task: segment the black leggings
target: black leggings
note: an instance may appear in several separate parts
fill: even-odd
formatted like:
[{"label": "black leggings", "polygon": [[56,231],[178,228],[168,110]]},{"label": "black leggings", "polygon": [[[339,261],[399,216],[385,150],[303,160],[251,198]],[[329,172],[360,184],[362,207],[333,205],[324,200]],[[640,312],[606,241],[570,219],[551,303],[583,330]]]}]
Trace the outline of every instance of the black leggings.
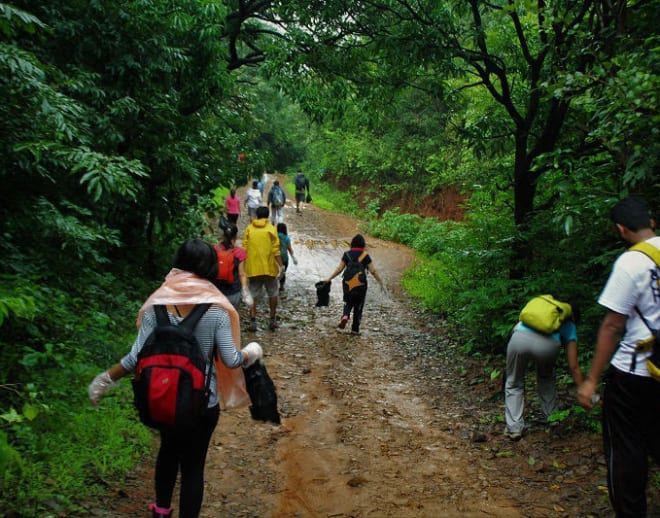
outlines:
[{"label": "black leggings", "polygon": [[353,317],[351,326],[351,330],[355,332],[359,332],[366,295],[366,290],[358,295],[348,294],[344,294],[344,305],[343,316],[350,317],[351,310],[353,312]]},{"label": "black leggings", "polygon": [[204,469],[207,452],[211,437],[219,419],[220,410],[218,405],[208,409],[199,425],[190,432],[183,434],[175,434],[161,431],[161,443],[156,462],[155,479],[156,503],[159,507],[170,508],[173,493],[179,468],[181,472],[179,514],[180,518],[197,518],[200,512],[203,497],[204,483]]}]

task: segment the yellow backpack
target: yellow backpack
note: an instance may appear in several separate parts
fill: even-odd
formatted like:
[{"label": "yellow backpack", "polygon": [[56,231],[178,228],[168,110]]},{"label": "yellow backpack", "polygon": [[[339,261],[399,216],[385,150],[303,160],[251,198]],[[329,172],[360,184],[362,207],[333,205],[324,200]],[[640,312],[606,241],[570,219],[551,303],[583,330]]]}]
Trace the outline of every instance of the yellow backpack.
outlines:
[{"label": "yellow backpack", "polygon": [[[660,381],[660,329],[656,329],[652,327],[636,306],[635,309],[642,320],[651,333],[651,338],[643,340],[637,343],[635,355],[633,359],[633,365],[632,370],[634,370],[634,365],[638,353],[651,352],[651,354],[646,361],[646,366],[649,373],[655,380]],[[640,242],[630,248],[629,251],[637,251],[647,255],[660,268],[660,251],[654,246],[645,242]],[[660,289],[660,277],[657,282]]]},{"label": "yellow backpack", "polygon": [[520,313],[519,320],[527,326],[541,333],[549,335],[557,331],[565,320],[571,317],[572,311],[570,304],[562,302],[556,299],[551,295],[541,295],[531,299],[524,307]]}]

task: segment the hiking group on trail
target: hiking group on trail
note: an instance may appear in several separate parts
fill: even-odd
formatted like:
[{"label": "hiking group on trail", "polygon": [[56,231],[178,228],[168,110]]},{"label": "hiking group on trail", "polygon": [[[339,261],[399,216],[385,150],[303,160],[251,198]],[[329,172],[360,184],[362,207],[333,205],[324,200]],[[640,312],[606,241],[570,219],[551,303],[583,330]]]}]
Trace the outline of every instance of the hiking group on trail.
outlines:
[{"label": "hiking group on trail", "polygon": [[[224,202],[228,217],[221,216],[218,223],[220,238],[215,246],[201,239],[185,241],[176,252],[171,269],[161,286],[144,302],[137,319],[138,334],[130,351],[114,366],[96,376],[88,387],[89,399],[95,407],[107,391],[116,386],[121,378],[133,372],[134,399],[141,421],[160,432],[160,447],[157,455],[154,479],[155,501],[147,506],[154,518],[164,518],[172,515],[172,498],[177,478],[180,474],[179,515],[186,518],[199,517],[204,492],[204,469],[209,443],[220,417],[220,409],[251,405],[252,416],[280,424],[274,388],[263,366],[258,373],[254,369],[263,356],[262,347],[254,341],[241,349],[240,303],[244,303],[249,309],[249,332],[257,332],[257,301],[265,294],[269,302],[270,331],[276,331],[280,326],[277,312],[279,293],[285,289],[285,273],[290,261],[297,263],[282,211],[286,198],[276,179],[268,197],[268,204],[275,209],[272,219],[262,197],[263,186],[256,179],[244,198],[250,222],[245,229],[241,246],[236,245],[240,204],[234,188]],[[364,294],[354,317],[359,327]],[[370,271],[381,281],[372,265]],[[372,262],[367,256],[365,267]]]},{"label": "hiking group on trail", "polygon": [[[171,269],[161,286],[148,297],[137,316],[138,335],[131,349],[116,365],[96,376],[88,388],[90,400],[96,406],[103,395],[128,373],[134,373],[133,385],[135,401],[141,420],[161,432],[155,472],[155,501],[148,506],[154,518],[172,516],[172,494],[180,472],[179,516],[199,517],[204,489],[204,467],[210,438],[218,422],[221,409],[248,405],[256,396],[254,384],[249,396],[243,371],[262,363],[263,349],[256,341],[241,349],[240,303],[249,309],[248,333],[258,332],[257,303],[266,296],[269,310],[269,330],[276,333],[281,324],[277,313],[279,297],[283,294],[289,261],[298,264],[282,211],[268,211],[285,207],[286,196],[276,180],[265,204],[256,179],[244,198],[249,217],[240,247],[236,243],[239,232],[237,221],[219,219],[220,240],[216,247],[201,239],[186,240],[176,252]],[[560,296],[545,295],[532,298],[523,309],[507,346],[505,394],[505,437],[518,442],[524,435],[524,380],[529,363],[536,363],[540,408],[546,420],[558,409],[554,371],[561,347],[565,345],[570,373],[578,389],[577,400],[585,409],[591,409],[598,399],[598,383],[609,362],[602,398],[603,441],[607,466],[609,498],[617,517],[643,517],[647,515],[646,494],[650,457],[660,464],[660,343],[660,279],[660,241],[647,202],[633,196],[617,203],[612,210],[612,220],[621,238],[634,246],[619,257],[598,301],[608,311],[599,330],[595,354],[588,375],[584,379],[578,362],[577,343],[578,306]],[[344,330],[352,318],[350,335],[359,335],[370,273],[387,296],[387,290],[368,252],[364,235],[354,235],[333,273],[316,283],[319,307],[325,305],[332,280],[342,274],[343,310],[337,329]],[[304,200],[311,200],[308,179],[295,183],[296,214]],[[268,375],[264,389],[276,407],[274,389]],[[275,407],[271,422],[280,423]],[[234,189],[228,198],[237,198]]]}]

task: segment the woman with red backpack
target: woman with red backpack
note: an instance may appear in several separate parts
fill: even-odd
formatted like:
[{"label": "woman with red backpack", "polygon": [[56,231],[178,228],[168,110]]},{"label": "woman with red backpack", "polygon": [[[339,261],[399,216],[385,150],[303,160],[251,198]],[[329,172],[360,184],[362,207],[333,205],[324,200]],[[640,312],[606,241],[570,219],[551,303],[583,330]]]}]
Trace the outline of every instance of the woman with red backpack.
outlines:
[{"label": "woman with red backpack", "polygon": [[[211,281],[217,278],[217,258],[212,245],[200,239],[185,241],[176,253],[172,269],[161,286],[149,297],[140,310],[137,321],[138,335],[130,351],[113,367],[95,377],[88,390],[90,400],[95,407],[105,393],[116,385],[118,380],[136,370],[144,344],[157,342],[159,336],[153,330],[164,329],[156,312],[165,309],[166,328],[181,326],[189,314],[200,314],[199,306],[207,305],[192,331],[198,346],[206,360],[206,381],[208,389],[204,406],[200,409],[195,424],[183,430],[179,428],[161,428],[160,433],[160,446],[156,460],[155,477],[155,501],[148,506],[153,518],[166,518],[172,515],[171,503],[177,477],[180,472],[180,493],[179,516],[194,518],[199,516],[204,492],[204,468],[209,442],[218,422],[220,413],[220,393],[225,407],[246,406],[250,401],[240,367],[253,365],[263,355],[261,347],[253,342],[241,350],[239,315]],[[216,370],[213,365],[214,350],[219,355],[220,363]],[[178,409],[179,398],[177,393],[176,404]]]},{"label": "woman with red backpack", "polygon": [[217,279],[213,281],[217,288],[226,296],[237,311],[239,310],[241,298],[249,308],[252,304],[252,297],[249,292],[248,283],[244,262],[247,256],[246,250],[236,245],[238,230],[237,225],[229,223],[221,218],[219,226],[222,233],[222,239],[219,244],[214,247],[218,260],[218,274]]}]

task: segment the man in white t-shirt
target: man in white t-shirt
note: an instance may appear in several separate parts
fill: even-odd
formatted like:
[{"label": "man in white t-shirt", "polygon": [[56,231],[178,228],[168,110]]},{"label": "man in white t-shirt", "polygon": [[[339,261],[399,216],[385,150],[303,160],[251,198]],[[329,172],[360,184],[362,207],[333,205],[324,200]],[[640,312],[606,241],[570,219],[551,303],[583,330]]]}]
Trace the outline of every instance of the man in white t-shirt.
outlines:
[{"label": "man in white t-shirt", "polygon": [[[610,366],[604,378],[603,409],[603,438],[608,470],[608,485],[610,500],[617,517],[645,517],[647,513],[645,492],[648,476],[648,456],[653,457],[660,464],[660,382],[651,377],[646,367],[646,359],[650,353],[636,353],[636,344],[649,338],[651,334],[640,313],[652,328],[660,328],[660,269],[651,258],[639,251],[629,250],[618,257],[598,302],[608,310],[599,329],[595,354],[589,374],[578,390],[578,403],[587,410],[592,407],[599,380],[609,361]],[[641,197],[630,197],[618,202],[612,209],[611,217],[621,238],[632,245],[644,242],[660,249],[660,239],[655,232],[655,223],[651,217],[648,204]]]}]

